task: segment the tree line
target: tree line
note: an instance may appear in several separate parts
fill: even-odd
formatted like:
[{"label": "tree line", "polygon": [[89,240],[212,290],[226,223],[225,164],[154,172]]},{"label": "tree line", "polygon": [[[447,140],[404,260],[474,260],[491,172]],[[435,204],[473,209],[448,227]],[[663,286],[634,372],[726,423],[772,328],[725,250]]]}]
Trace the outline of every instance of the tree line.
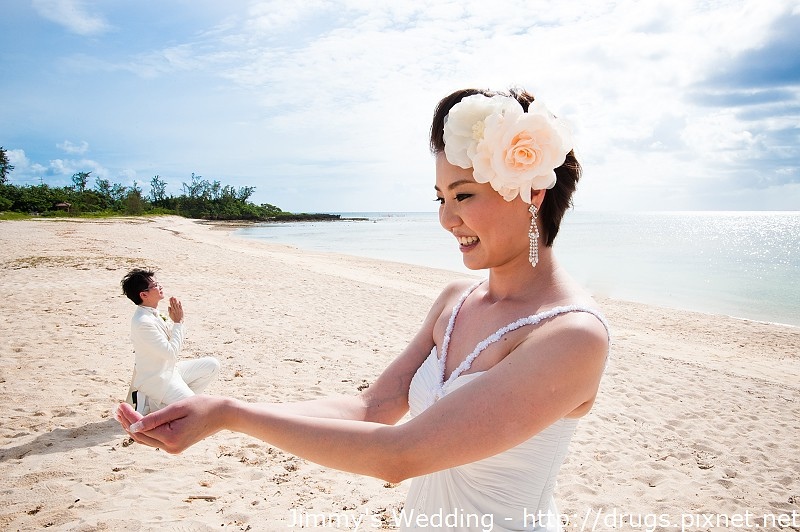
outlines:
[{"label": "tree line", "polygon": [[72,186],[53,187],[46,184],[19,186],[9,183],[9,176],[15,167],[9,163],[5,149],[0,146],[0,212],[6,211],[47,216],[80,215],[118,215],[175,214],[192,218],[215,220],[260,220],[289,219],[298,217],[270,204],[256,205],[249,201],[256,187],[235,187],[206,179],[192,173],[189,183],[182,183],[182,193],[178,196],[166,194],[166,183],[158,174],[151,179],[148,193],[135,182],[129,187],[97,177],[91,185],[91,172],[77,172],[72,177]]}]

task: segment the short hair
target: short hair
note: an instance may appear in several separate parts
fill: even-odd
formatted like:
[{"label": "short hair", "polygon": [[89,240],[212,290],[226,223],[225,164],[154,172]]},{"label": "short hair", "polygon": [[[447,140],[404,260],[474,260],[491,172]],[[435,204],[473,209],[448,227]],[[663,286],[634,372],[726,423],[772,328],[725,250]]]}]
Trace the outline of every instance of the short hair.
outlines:
[{"label": "short hair", "polygon": [[[582,173],[581,167],[572,150],[567,155],[563,164],[555,169],[556,183],[552,189],[547,189],[538,216],[542,223],[543,233],[545,246],[551,247],[559,230],[561,221],[565,212],[572,204],[572,197]],[[521,89],[510,89],[507,93],[471,88],[456,91],[445,97],[438,103],[432,120],[430,134],[430,149],[433,154],[438,154],[444,151],[444,126],[447,115],[452,108],[465,97],[477,94],[481,94],[489,97],[500,95],[511,97],[517,100],[526,113],[530,104],[534,99],[533,95]]]},{"label": "short hair", "polygon": [[150,282],[155,272],[139,268],[134,268],[125,275],[121,282],[122,291],[131,301],[138,305],[143,303],[140,293],[147,290],[150,286]]}]

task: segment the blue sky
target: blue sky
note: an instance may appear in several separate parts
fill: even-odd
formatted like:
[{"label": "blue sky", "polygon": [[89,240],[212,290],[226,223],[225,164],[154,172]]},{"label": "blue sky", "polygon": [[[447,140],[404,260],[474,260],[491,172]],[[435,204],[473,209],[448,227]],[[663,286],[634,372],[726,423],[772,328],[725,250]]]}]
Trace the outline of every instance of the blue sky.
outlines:
[{"label": "blue sky", "polygon": [[155,1],[13,0],[4,4],[0,25],[0,141],[15,166],[11,183],[68,185],[79,170],[128,186],[135,181],[148,193],[152,176],[160,175],[175,195],[193,173],[234,186],[256,186],[253,202],[274,204],[289,211],[435,211],[433,159],[427,148],[428,123],[437,100],[462,87],[525,87],[571,124],[585,173],[574,202],[578,209],[595,210],[800,210],[800,2],[783,0],[566,2],[518,0],[395,1],[391,0]]}]

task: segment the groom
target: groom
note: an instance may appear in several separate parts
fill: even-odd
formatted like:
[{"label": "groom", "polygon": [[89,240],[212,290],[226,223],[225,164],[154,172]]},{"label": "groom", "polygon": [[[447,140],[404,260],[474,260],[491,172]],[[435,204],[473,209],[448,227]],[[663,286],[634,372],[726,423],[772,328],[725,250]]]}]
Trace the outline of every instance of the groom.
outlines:
[{"label": "groom", "polygon": [[131,337],[135,354],[135,364],[133,377],[127,400],[143,415],[203,391],[219,373],[219,363],[213,356],[192,360],[178,361],[184,338],[184,313],[181,302],[174,297],[170,298],[168,310],[169,319],[157,311],[158,303],[164,299],[163,288],[154,278],[154,272],[137,268],[127,273],[121,282],[123,293],[137,305],[131,323]]}]

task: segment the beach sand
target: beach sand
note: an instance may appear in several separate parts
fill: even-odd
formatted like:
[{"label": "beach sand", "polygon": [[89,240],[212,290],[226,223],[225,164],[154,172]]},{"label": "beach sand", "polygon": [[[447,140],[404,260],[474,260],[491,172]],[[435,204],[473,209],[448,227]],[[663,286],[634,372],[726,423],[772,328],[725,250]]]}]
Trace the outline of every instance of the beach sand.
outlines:
[{"label": "beach sand", "polygon": [[[401,509],[407,487],[323,468],[248,437],[223,431],[176,456],[128,442],[111,413],[126,394],[133,362],[128,326],[135,306],[120,293],[119,280],[135,265],[155,268],[167,294],[181,297],[187,314],[188,334],[183,356],[213,355],[222,362],[220,378],[206,391],[253,401],[288,401],[314,398],[333,393],[354,394],[369,384],[412,337],[436,295],[449,281],[466,274],[305,250],[236,238],[229,228],[173,217],[88,220],[49,219],[1,222],[0,353],[0,530],[285,530],[312,514],[328,515],[326,523],[305,521],[306,528],[348,530],[362,517],[361,530],[394,526],[393,513]],[[593,411],[580,422],[556,490],[561,512],[571,517],[565,530],[681,530],[742,530],[765,524],[759,530],[800,530],[800,329],[611,300],[600,300],[614,333],[611,360]]]}]

